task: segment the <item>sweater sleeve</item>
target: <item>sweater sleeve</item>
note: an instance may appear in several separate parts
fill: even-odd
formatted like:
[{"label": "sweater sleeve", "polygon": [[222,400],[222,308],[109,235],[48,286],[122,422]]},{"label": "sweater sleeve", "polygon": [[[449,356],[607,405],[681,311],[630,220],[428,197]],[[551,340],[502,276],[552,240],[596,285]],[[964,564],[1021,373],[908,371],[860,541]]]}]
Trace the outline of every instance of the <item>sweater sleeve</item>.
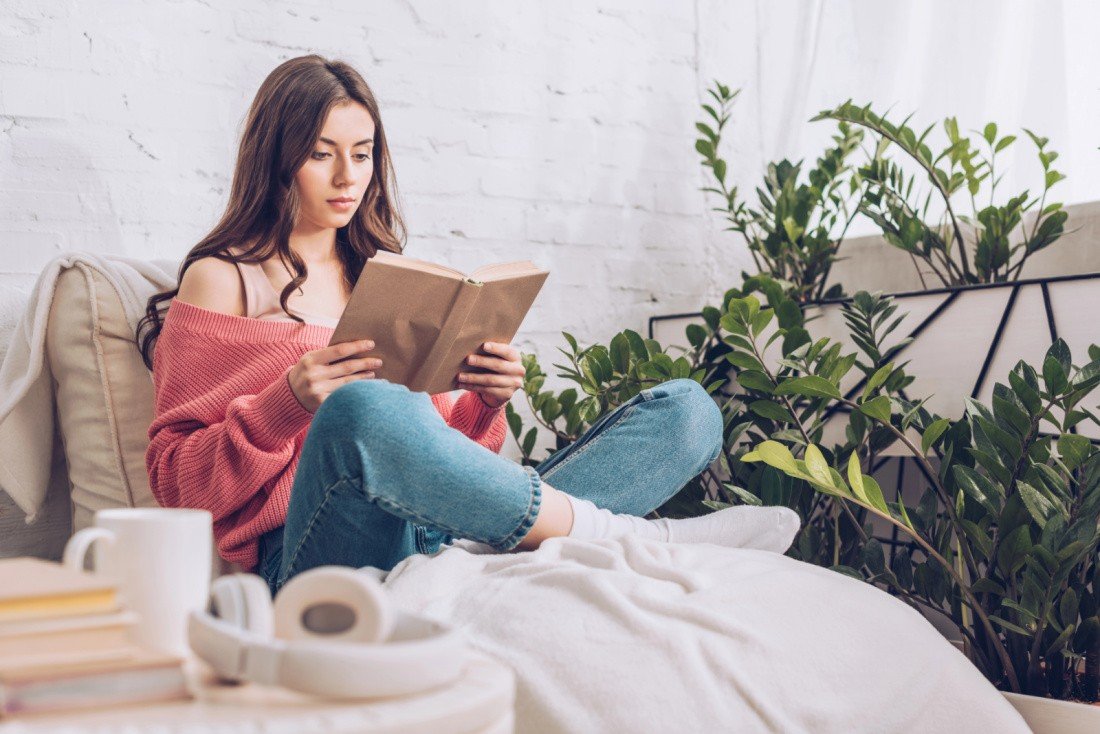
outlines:
[{"label": "sweater sleeve", "polygon": [[477,392],[466,391],[455,401],[448,392],[432,396],[433,402],[447,424],[464,434],[477,443],[496,453],[501,452],[507,433],[507,425],[504,405],[495,409],[487,406]]},{"label": "sweater sleeve", "polygon": [[210,511],[216,521],[233,514],[263,491],[263,487],[292,467],[297,457],[297,437],[313,417],[299,402],[286,379],[296,352],[258,355],[251,343],[228,343],[166,323],[154,352],[153,373],[155,412],[149,431],[150,444],[145,453],[145,467],[149,472],[150,488],[157,502],[166,507],[194,507]]},{"label": "sweater sleeve", "polygon": [[158,412],[149,430],[150,443],[146,452],[146,463],[152,493],[160,505],[170,507],[189,507],[209,510],[216,521],[234,513],[255,497],[268,482],[285,472],[296,457],[295,437],[312,420],[312,415],[300,404],[289,386],[286,368],[280,376],[256,394],[239,394],[228,400],[213,390],[190,394],[184,381],[162,373],[157,396]]}]

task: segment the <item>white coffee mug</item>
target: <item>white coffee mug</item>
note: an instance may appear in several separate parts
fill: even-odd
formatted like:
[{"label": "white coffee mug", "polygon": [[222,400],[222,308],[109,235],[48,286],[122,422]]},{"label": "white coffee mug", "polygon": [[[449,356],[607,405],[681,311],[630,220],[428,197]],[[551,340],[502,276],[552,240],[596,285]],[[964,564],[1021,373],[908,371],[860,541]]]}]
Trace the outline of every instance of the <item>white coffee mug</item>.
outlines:
[{"label": "white coffee mug", "polygon": [[63,564],[75,569],[83,569],[88,548],[94,544],[93,569],[96,574],[113,578],[117,581],[121,604],[139,614],[140,619],[131,629],[131,639],[143,647],[187,658],[191,655],[187,639],[187,617],[191,610],[204,608],[207,602],[211,580],[212,552],[212,514],[206,510],[179,508],[117,508],[96,511],[93,526],[79,531],[68,540],[63,553]]}]

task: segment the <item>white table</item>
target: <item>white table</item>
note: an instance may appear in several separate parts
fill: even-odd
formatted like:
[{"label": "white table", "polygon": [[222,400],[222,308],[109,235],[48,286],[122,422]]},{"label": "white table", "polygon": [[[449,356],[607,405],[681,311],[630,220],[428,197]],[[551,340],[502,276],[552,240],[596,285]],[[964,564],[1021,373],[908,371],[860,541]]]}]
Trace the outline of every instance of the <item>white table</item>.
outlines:
[{"label": "white table", "polygon": [[476,651],[461,678],[452,685],[417,695],[349,702],[329,701],[283,689],[250,683],[238,686],[217,684],[205,662],[189,660],[187,670],[194,700],[52,714],[29,715],[0,722],[0,734],[266,734],[360,733],[383,734],[513,734],[515,679],[510,668]]}]

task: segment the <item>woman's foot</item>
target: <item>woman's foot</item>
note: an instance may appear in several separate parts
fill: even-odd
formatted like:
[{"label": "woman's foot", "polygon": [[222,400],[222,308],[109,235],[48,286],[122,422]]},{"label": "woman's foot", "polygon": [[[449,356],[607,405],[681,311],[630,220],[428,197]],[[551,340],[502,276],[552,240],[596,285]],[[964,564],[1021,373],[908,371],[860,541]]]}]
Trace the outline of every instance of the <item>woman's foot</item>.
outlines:
[{"label": "woman's foot", "polygon": [[587,500],[566,495],[573,507],[574,519],[568,537],[589,539],[619,537],[628,533],[666,542],[695,543],[710,543],[730,547],[758,549],[781,553],[789,548],[800,527],[798,514],[786,507],[735,506],[697,517],[681,519],[662,518],[651,520],[627,514],[614,513]]}]

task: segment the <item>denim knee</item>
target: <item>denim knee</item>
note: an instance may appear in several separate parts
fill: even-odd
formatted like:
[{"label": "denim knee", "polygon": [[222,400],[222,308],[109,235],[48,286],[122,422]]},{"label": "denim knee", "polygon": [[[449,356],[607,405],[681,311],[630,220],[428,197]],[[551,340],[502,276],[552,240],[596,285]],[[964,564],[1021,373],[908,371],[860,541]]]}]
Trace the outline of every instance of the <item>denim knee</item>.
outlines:
[{"label": "denim knee", "polygon": [[696,381],[686,378],[681,378],[665,382],[648,389],[653,399],[663,398],[662,407],[665,412],[662,419],[666,427],[684,453],[683,460],[696,468],[696,473],[701,472],[717,458],[722,449],[724,421],[721,410],[711,395]]},{"label": "denim knee", "polygon": [[[401,403],[415,395],[404,386],[383,380],[365,379],[346,383],[327,396],[315,413],[312,424],[320,424],[320,429],[334,429],[339,434],[347,435],[349,427],[366,425],[370,421],[380,415],[392,416],[402,414]],[[395,421],[380,421],[374,420],[371,424],[372,432],[393,425]]]}]

